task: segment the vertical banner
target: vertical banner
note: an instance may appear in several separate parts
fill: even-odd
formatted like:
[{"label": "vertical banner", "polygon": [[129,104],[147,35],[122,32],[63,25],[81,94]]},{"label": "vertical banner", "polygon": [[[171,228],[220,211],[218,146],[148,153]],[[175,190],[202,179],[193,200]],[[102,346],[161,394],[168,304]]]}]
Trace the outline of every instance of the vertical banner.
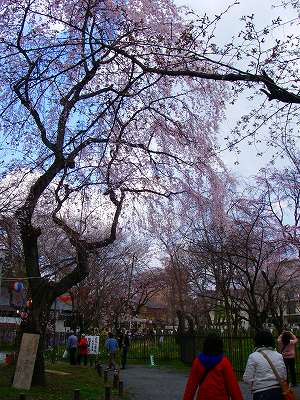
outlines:
[{"label": "vertical banner", "polygon": [[89,348],[88,354],[95,354],[95,355],[99,354],[99,336],[86,336],[86,338],[88,342],[88,350]]}]

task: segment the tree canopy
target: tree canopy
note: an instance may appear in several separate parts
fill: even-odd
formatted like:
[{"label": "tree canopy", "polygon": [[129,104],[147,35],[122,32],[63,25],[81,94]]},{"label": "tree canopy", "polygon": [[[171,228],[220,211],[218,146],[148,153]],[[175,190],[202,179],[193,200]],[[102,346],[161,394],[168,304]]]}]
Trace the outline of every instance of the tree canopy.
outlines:
[{"label": "tree canopy", "polygon": [[[0,114],[2,153],[2,173],[5,178],[14,177],[9,189],[4,183],[0,190],[4,197],[8,192],[15,203],[5,201],[0,212],[8,217],[14,211],[20,230],[32,307],[23,329],[43,335],[53,300],[89,275],[89,257],[116,240],[122,212],[138,201],[140,206],[151,203],[151,212],[155,214],[158,208],[157,198],[171,199],[175,194],[183,198],[182,207],[175,206],[189,216],[195,203],[200,211],[213,205],[217,215],[221,218],[224,187],[220,176],[226,174],[216,151],[216,134],[227,101],[233,102],[244,89],[250,89],[250,98],[258,98],[255,109],[243,118],[235,131],[237,137],[228,140],[231,147],[246,136],[253,136],[262,125],[268,126],[273,139],[278,128],[284,128],[281,145],[289,150],[294,142],[294,127],[289,123],[298,117],[299,94],[295,85],[298,80],[298,36],[292,33],[283,40],[276,39],[276,32],[285,22],[280,17],[262,30],[257,30],[253,16],[243,17],[245,27],[232,42],[218,46],[214,40],[214,29],[222,20],[221,15],[213,19],[179,10],[171,0],[59,0],[3,0],[0,16]],[[40,250],[43,236],[48,237],[38,212],[44,208],[68,241],[74,261],[55,279],[44,276]],[[28,174],[32,179],[19,202],[13,196],[14,190]],[[41,381],[43,372],[42,343],[41,339],[35,370],[35,381]],[[70,207],[78,208],[78,220],[70,217]],[[298,8],[298,2],[286,1],[282,5]]]}]

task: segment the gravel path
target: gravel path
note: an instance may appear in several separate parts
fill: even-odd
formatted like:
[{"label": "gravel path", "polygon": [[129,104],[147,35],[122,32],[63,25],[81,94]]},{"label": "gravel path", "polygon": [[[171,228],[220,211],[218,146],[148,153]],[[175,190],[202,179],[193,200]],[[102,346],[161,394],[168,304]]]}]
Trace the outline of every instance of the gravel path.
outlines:
[{"label": "gravel path", "polygon": [[132,366],[129,365],[127,369],[121,371],[121,378],[124,382],[124,387],[129,390],[133,400],[177,400],[181,400],[187,376],[187,374],[180,373],[175,371],[161,368],[152,368],[145,366],[136,365]]},{"label": "gravel path", "polygon": [[[125,388],[130,392],[132,400],[181,400],[186,382],[188,374],[169,369],[161,368],[151,368],[146,366],[136,365],[129,365],[127,369],[121,371],[120,379],[124,381]],[[251,395],[246,384],[241,383],[241,388],[244,396],[244,400],[251,400]],[[300,388],[299,385],[296,389],[297,399],[300,399]]]},{"label": "gravel path", "polygon": [[[146,366],[136,365],[131,366],[129,365],[127,369],[121,371],[120,379],[124,381],[124,385],[127,390],[129,390],[133,400],[181,400],[187,379],[188,375],[187,373],[178,372],[174,370],[162,368],[151,368]],[[244,399],[248,400],[252,399],[246,385],[241,384],[242,390],[244,394]]]}]

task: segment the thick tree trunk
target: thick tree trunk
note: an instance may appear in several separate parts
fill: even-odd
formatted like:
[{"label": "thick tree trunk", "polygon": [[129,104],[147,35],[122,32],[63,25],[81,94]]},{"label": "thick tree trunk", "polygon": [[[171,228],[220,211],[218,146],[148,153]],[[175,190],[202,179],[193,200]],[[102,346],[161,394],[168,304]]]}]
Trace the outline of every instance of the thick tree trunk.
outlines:
[{"label": "thick tree trunk", "polygon": [[283,331],[284,327],[284,323],[283,314],[281,311],[279,314],[275,315],[273,313],[272,318],[273,325],[274,325],[277,332],[279,334]]},{"label": "thick tree trunk", "polygon": [[58,282],[49,282],[40,275],[37,241],[39,231],[35,229],[29,224],[23,223],[21,218],[21,232],[24,252],[26,272],[27,272],[29,287],[29,292],[31,296],[31,304],[27,321],[22,326],[24,332],[39,334],[40,338],[34,370],[32,381],[33,385],[45,385],[45,375],[44,358],[43,354],[44,348],[45,333],[49,317],[52,304],[56,297],[63,293],[82,280],[87,276],[88,266],[87,268],[88,258],[84,246],[77,246],[77,267]]},{"label": "thick tree trunk", "polygon": [[39,334],[40,336],[39,344],[36,357],[32,380],[32,386],[41,385],[45,385],[46,381],[45,376],[44,353],[45,338],[45,334],[50,312],[52,302],[48,302],[49,296],[49,291],[45,290],[43,294],[37,295],[34,297],[40,299],[40,302],[32,300],[32,306],[29,311],[28,319],[22,324],[21,329],[21,333],[30,333]]},{"label": "thick tree trunk", "polygon": [[76,267],[69,272],[57,281],[54,282],[41,276],[38,246],[38,238],[41,233],[40,229],[33,226],[32,221],[33,214],[38,201],[45,190],[54,178],[66,165],[62,155],[57,153],[53,163],[44,174],[41,175],[31,187],[28,195],[23,205],[17,210],[16,215],[20,230],[23,248],[25,265],[32,305],[29,311],[28,319],[23,326],[23,332],[27,332],[39,334],[40,338],[32,382],[35,386],[45,384],[45,378],[44,357],[43,357],[45,333],[52,303],[57,297],[65,292],[88,276],[89,271],[88,264],[88,252],[103,247],[107,246],[116,239],[116,231],[125,195],[123,191],[119,201],[114,192],[110,190],[110,199],[116,208],[112,222],[109,236],[102,240],[89,243],[80,238],[80,234],[71,228],[63,221],[56,216],[52,215],[53,221],[62,229],[69,239],[76,253]]},{"label": "thick tree trunk", "polygon": [[253,312],[249,312],[249,324],[251,328],[255,331],[261,330],[266,322],[267,318],[267,314],[265,312],[261,313],[256,311],[256,310],[251,311]]},{"label": "thick tree trunk", "polygon": [[37,353],[36,358],[33,374],[32,381],[32,386],[42,386],[46,385],[45,369],[44,358],[44,348],[45,332],[41,332],[40,334],[41,334]]},{"label": "thick tree trunk", "polygon": [[40,229],[33,227],[30,220],[30,214],[25,206],[19,209],[17,215],[20,228],[24,254],[25,267],[28,279],[28,300],[30,300],[30,305],[28,304],[28,319],[22,323],[21,329],[21,333],[30,333],[39,334],[40,338],[32,380],[33,385],[45,385],[45,376],[44,359],[43,354],[45,333],[54,296],[53,290],[48,282],[40,274],[39,262],[38,245],[37,241],[40,234]]},{"label": "thick tree trunk", "polygon": [[181,310],[177,309],[176,312],[177,317],[178,321],[178,329],[177,331],[178,335],[184,335],[185,333],[185,321],[184,314]]},{"label": "thick tree trunk", "polygon": [[194,321],[192,317],[193,316],[187,315],[186,314],[186,319],[188,323],[188,332],[186,332],[190,335],[194,335],[195,333],[194,325]]}]

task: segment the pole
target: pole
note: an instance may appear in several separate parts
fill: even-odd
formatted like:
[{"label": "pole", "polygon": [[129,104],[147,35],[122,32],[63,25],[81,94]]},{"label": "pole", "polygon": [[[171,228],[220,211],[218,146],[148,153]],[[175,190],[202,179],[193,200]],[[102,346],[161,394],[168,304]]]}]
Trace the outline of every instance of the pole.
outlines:
[{"label": "pole", "polygon": [[119,380],[119,376],[118,372],[115,371],[113,377],[113,388],[116,389],[118,388]]},{"label": "pole", "polygon": [[105,388],[105,400],[111,400],[111,388],[107,386]]},{"label": "pole", "polygon": [[[54,307],[54,333],[53,331],[54,335],[54,347],[56,352],[57,352],[56,345],[56,319],[57,303],[57,298],[55,298]],[[56,270],[55,272],[55,276],[54,274],[55,280],[56,283]]]},{"label": "pole", "polygon": [[1,295],[1,291],[2,277],[2,260],[0,257],[0,297]]},{"label": "pole", "polygon": [[107,383],[108,379],[108,372],[106,369],[104,372],[104,383]]},{"label": "pole", "polygon": [[123,396],[123,392],[124,386],[123,381],[119,381],[119,386],[118,390],[119,388],[118,392],[119,396]]}]

